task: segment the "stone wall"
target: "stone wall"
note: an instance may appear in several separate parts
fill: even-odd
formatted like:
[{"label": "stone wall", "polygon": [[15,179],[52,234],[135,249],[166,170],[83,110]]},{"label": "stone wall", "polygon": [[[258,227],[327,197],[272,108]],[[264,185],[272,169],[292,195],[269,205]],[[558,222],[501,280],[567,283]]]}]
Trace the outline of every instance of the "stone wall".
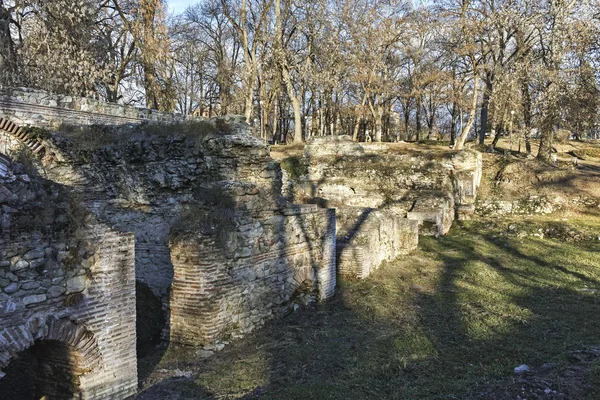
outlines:
[{"label": "stone wall", "polygon": [[400,149],[387,144],[363,144],[354,142],[348,137],[335,137],[315,138],[306,145],[304,158],[308,166],[308,175],[293,182],[295,199],[304,200],[319,201],[323,204],[378,208],[385,205],[394,205],[410,211],[415,200],[427,197],[438,197],[441,191],[451,196],[456,211],[462,211],[465,215],[474,212],[475,195],[481,178],[481,154],[471,150],[454,151],[450,150],[430,150]]},{"label": "stone wall", "polygon": [[[138,124],[143,121],[174,122],[181,117],[27,90],[0,92],[0,149],[23,162],[17,175],[2,169],[22,186],[34,181],[46,189],[34,193],[6,189],[4,197],[22,208],[3,208],[2,227],[9,226],[12,236],[0,244],[0,254],[6,257],[0,283],[7,312],[2,316],[9,340],[1,344],[0,368],[8,365],[15,353],[31,348],[37,360],[46,363],[54,359],[56,370],[73,379],[75,388],[58,387],[51,382],[66,381],[41,372],[34,376],[35,383],[52,395],[62,391],[86,398],[121,398],[136,392],[135,282],[136,278],[160,298],[168,321],[162,337],[179,343],[210,346],[223,337],[238,337],[303,304],[332,297],[336,283],[335,256],[335,213],[331,210],[288,204],[281,194],[281,170],[263,143],[250,135],[250,127],[233,119],[168,126]],[[65,125],[104,125],[64,132],[24,129],[23,124],[50,129]],[[35,200],[35,208],[24,209],[30,196]],[[14,236],[21,226],[30,236]],[[50,353],[63,357],[44,357]]]},{"label": "stone wall", "polygon": [[[35,397],[62,398],[117,399],[129,397],[137,392],[135,312],[135,284],[133,236],[113,230],[99,223],[83,209],[59,185],[25,173],[21,165],[8,164],[5,158],[0,171],[0,199],[2,232],[0,238],[0,370],[6,370],[17,355],[29,348],[35,349],[36,367],[30,367]],[[3,382],[0,378],[0,392],[9,393]]]},{"label": "stone wall", "polygon": [[557,210],[561,209],[564,205],[562,199],[556,199],[553,201],[545,196],[529,196],[529,197],[516,200],[498,200],[494,199],[477,202],[476,211],[478,215],[489,217],[501,217],[511,215],[521,215],[550,214]]},{"label": "stone wall", "polygon": [[[455,218],[468,218],[473,214],[476,193],[481,177],[481,153],[465,150],[459,152],[446,150],[420,151],[413,149],[402,149],[384,143],[364,144],[354,142],[348,137],[334,137],[316,138],[305,146],[304,158],[308,174],[297,179],[286,179],[284,185],[288,198],[302,203],[314,203],[337,209],[338,241],[338,269],[343,276],[364,277],[383,262],[415,248],[418,241],[418,235],[441,235],[446,234]],[[344,227],[351,227],[351,234],[347,233]]]},{"label": "stone wall", "polygon": [[237,237],[225,243],[218,243],[214,235],[197,235],[172,241],[171,248],[175,273],[171,295],[171,339],[179,343],[195,344],[213,345],[215,341],[239,337],[263,325],[268,319],[288,313],[300,305],[331,297],[335,288],[335,217],[333,211],[303,206],[272,213],[267,218],[247,218],[229,234]]},{"label": "stone wall", "polygon": [[30,125],[40,127],[55,128],[65,124],[77,126],[84,125],[111,125],[138,124],[144,122],[150,122],[171,123],[184,121],[186,117],[181,114],[169,113],[123,105],[102,102],[94,99],[60,95],[33,89],[24,88],[0,89],[0,116],[11,120],[20,125]]},{"label": "stone wall", "polygon": [[418,245],[419,221],[403,218],[392,210],[387,209],[376,211],[372,209],[349,208],[339,207],[336,211],[339,226],[337,236],[337,262],[339,274],[348,278],[366,278],[385,261],[391,261],[416,249]]},{"label": "stone wall", "polygon": [[[125,231],[133,232],[135,237],[136,278],[148,286],[161,300],[171,326],[167,325],[163,333],[164,339],[194,344],[183,332],[187,313],[195,318],[197,313],[185,306],[187,293],[195,287],[185,285],[187,280],[173,279],[175,266],[185,270],[177,256],[181,250],[177,246],[169,248],[169,238],[183,226],[185,231],[203,238],[194,250],[189,244],[184,253],[193,253],[202,260],[227,260],[228,265],[250,265],[256,261],[263,269],[262,300],[230,303],[241,322],[241,329],[233,329],[229,323],[220,325],[219,334],[238,335],[251,330],[273,316],[281,314],[280,308],[291,307],[289,295],[289,285],[283,289],[273,283],[310,270],[313,287],[309,290],[316,298],[323,299],[332,295],[335,283],[335,225],[331,212],[311,206],[296,210],[281,197],[281,169],[270,157],[268,148],[259,140],[249,135],[248,125],[232,121],[212,121],[212,129],[193,133],[177,131],[178,127],[172,127],[163,134],[147,134],[145,129],[129,131],[116,130],[98,146],[82,145],[80,135],[70,135],[57,132],[43,140],[45,151],[37,168],[50,179],[71,188],[99,220]],[[226,285],[223,290],[232,293],[253,284],[242,277]],[[12,135],[5,135],[6,148],[20,144]],[[212,236],[228,235],[217,239],[233,251],[224,253]],[[228,232],[215,232],[213,225],[229,224]],[[295,220],[306,230],[304,236],[292,229]],[[252,318],[246,316],[248,303],[254,307]],[[212,299],[199,297],[208,306]],[[210,318],[206,315],[202,324],[209,324]],[[220,211],[225,221],[220,221]],[[203,279],[201,274],[193,279]]]}]

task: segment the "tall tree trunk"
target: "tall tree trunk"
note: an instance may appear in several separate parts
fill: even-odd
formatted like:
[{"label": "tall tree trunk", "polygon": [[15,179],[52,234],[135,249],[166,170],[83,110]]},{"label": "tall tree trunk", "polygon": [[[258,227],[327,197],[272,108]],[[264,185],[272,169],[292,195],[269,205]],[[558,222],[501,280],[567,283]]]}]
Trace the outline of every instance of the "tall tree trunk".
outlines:
[{"label": "tall tree trunk", "polygon": [[156,77],[156,69],[155,65],[157,53],[155,33],[155,24],[154,22],[157,10],[157,0],[141,0],[140,3],[142,18],[142,27],[143,41],[141,62],[143,71],[144,86],[146,97],[146,107],[152,109],[159,109]]},{"label": "tall tree trunk", "polygon": [[252,89],[247,91],[245,97],[244,115],[247,123],[252,123],[253,107],[253,87]]},{"label": "tall tree trunk", "polygon": [[458,150],[463,150],[464,144],[473,125],[475,121],[477,107],[478,91],[478,79],[477,72],[474,72],[473,85],[473,91],[471,107],[468,120],[455,144],[454,145],[453,149]]},{"label": "tall tree trunk", "polygon": [[456,140],[456,127],[458,116],[458,108],[455,101],[453,101],[452,105],[451,118],[450,139],[450,145],[452,145],[453,146]]},{"label": "tall tree trunk", "polygon": [[279,124],[279,104],[278,95],[275,105],[273,109],[273,123],[272,128],[273,130],[272,135],[276,143],[281,143],[282,138],[281,137],[281,132],[282,131],[278,130]]},{"label": "tall tree trunk", "polygon": [[311,94],[311,106],[312,110],[311,117],[311,136],[313,137],[317,135],[318,129],[318,112],[316,99],[316,95],[317,91],[313,90]]},{"label": "tall tree trunk", "polygon": [[566,19],[570,9],[574,6],[575,1],[570,2],[562,1],[550,1],[550,14],[552,17],[550,28],[550,39],[548,48],[550,57],[548,61],[548,81],[546,87],[544,100],[542,104],[542,119],[540,135],[540,142],[537,159],[546,162],[551,162],[552,145],[554,137],[554,129],[559,121],[560,81],[560,73],[563,57],[565,53],[565,47],[564,39]]},{"label": "tall tree trunk", "polygon": [[421,121],[422,101],[420,97],[421,96],[418,96],[416,102],[416,112],[415,116],[416,120],[416,139],[418,142],[421,138],[421,134],[422,126]]},{"label": "tall tree trunk", "polygon": [[537,158],[538,159],[545,162],[552,162],[551,158],[553,138],[554,133],[552,129],[542,129],[540,136],[540,143]]},{"label": "tall tree trunk", "polygon": [[294,113],[294,132],[293,143],[303,143],[302,130],[302,123],[301,106],[300,99],[296,96],[290,76],[286,66],[282,66],[283,71],[284,69],[283,75],[286,86],[287,91]]},{"label": "tall tree trunk", "polygon": [[294,111],[294,134],[293,143],[303,143],[302,132],[302,120],[300,100],[296,94],[293,85],[289,71],[289,67],[285,55],[286,51],[283,47],[283,33],[281,13],[281,0],[275,0],[276,27],[277,47],[276,51],[278,54],[277,61],[280,67],[285,86]]},{"label": "tall tree trunk", "polygon": [[523,135],[525,140],[526,150],[527,154],[531,154],[531,144],[530,139],[532,127],[531,99],[529,84],[524,73],[520,80],[523,114],[525,131]]},{"label": "tall tree trunk", "polygon": [[545,103],[543,106],[543,117],[540,126],[540,141],[537,159],[544,162],[551,162],[552,145],[554,136],[554,128],[558,119],[558,105],[557,103],[559,98],[558,87],[558,67],[555,67],[556,69],[550,72],[549,82],[546,91],[546,96]]},{"label": "tall tree trunk", "polygon": [[365,92],[360,108],[357,108],[356,118],[356,122],[354,127],[353,136],[353,140],[356,141],[358,140],[358,133],[359,131],[362,118],[363,109],[365,105],[367,100],[367,96]]},{"label": "tall tree trunk", "polygon": [[380,142],[382,141],[383,127],[383,123],[382,119],[380,115],[378,115],[375,119],[375,125],[374,142]]},{"label": "tall tree trunk", "polygon": [[404,129],[405,131],[405,140],[410,140],[410,127],[409,129],[410,123],[410,99],[403,104]]},{"label": "tall tree trunk", "polygon": [[[374,122],[374,129],[375,129],[373,141],[376,142],[381,142],[383,134],[383,118],[384,110],[383,105],[375,105],[371,99],[368,99],[368,104],[372,114]],[[376,102],[376,97],[375,100]]]},{"label": "tall tree trunk", "polygon": [[17,65],[17,55],[10,31],[10,24],[12,19],[11,12],[4,4],[3,0],[0,0],[0,85],[11,85],[15,82],[17,73],[16,67]]},{"label": "tall tree trunk", "polygon": [[501,136],[501,135],[505,130],[506,132],[506,122],[508,114],[508,108],[504,107],[504,110],[502,118],[500,123],[497,123],[495,130],[495,135],[493,141],[491,145],[492,149],[497,150],[497,145]]},{"label": "tall tree trunk", "polygon": [[480,115],[480,120],[481,124],[479,132],[479,143],[483,145],[485,140],[485,136],[488,126],[488,119],[490,99],[492,93],[494,77],[493,73],[489,72],[485,76],[485,88],[482,101]]}]

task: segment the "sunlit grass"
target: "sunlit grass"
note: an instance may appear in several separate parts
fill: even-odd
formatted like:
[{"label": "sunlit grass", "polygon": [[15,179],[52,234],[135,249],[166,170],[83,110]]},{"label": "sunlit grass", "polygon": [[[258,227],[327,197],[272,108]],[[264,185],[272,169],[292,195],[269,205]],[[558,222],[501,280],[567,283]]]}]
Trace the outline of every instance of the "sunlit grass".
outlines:
[{"label": "sunlit grass", "polygon": [[[567,242],[562,240],[507,234],[508,221],[456,223],[447,237],[421,239],[419,251],[383,266],[367,279],[359,282],[341,282],[338,295],[328,303],[311,310],[300,311],[272,324],[203,363],[187,358],[176,360],[172,364],[185,362],[195,368],[194,384],[220,398],[302,399],[405,399],[476,398],[481,389],[511,377],[514,368],[524,363],[534,367],[551,361],[565,368],[569,351],[600,343],[600,300],[600,258],[598,241]],[[589,381],[600,391],[599,367],[595,363]],[[532,226],[532,232],[552,221],[539,219],[521,222]],[[600,220],[589,217],[584,228],[600,232]]]}]

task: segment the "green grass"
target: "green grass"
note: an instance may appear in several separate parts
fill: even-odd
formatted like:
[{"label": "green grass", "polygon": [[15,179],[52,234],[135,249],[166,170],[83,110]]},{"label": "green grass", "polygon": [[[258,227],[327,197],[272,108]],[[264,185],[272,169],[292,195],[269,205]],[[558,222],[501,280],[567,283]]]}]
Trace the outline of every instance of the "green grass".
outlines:
[{"label": "green grass", "polygon": [[442,146],[446,147],[450,146],[450,141],[448,140],[436,140],[422,139],[417,142],[420,144],[422,144],[432,146]]},{"label": "green grass", "polygon": [[[489,222],[457,222],[448,236],[440,238],[422,238],[418,252],[383,266],[365,281],[341,282],[339,292],[334,299],[314,309],[297,312],[268,326],[206,361],[167,357],[155,368],[172,368],[184,364],[194,371],[193,385],[218,398],[232,398],[293,399],[475,399],[485,388],[494,387],[511,378],[513,368],[524,363],[534,368],[550,361],[566,368],[568,351],[600,343],[600,302],[597,294],[588,289],[600,290],[600,253],[597,241],[572,242],[508,235],[503,227]],[[597,363],[591,366],[589,381],[600,391],[599,367]],[[588,227],[600,231],[600,219],[588,219]],[[172,393],[178,393],[178,385],[171,385]]]}]

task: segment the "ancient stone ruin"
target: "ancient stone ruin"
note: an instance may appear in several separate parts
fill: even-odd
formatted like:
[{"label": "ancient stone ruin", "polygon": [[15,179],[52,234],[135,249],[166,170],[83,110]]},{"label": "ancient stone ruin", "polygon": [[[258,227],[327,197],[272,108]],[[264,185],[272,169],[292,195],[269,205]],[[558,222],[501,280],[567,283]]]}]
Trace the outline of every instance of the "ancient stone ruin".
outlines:
[{"label": "ancient stone ruin", "polygon": [[352,141],[348,136],[334,137],[315,138],[305,146],[304,161],[307,165],[307,174],[297,179],[286,177],[284,185],[287,199],[305,203],[314,203],[336,209],[338,271],[342,276],[362,278],[367,276],[384,261],[391,260],[416,248],[419,235],[442,235],[447,233],[455,218],[469,218],[474,212],[475,194],[481,178],[481,153],[465,150],[458,152],[446,150],[433,151],[399,150],[388,144],[363,144]]},{"label": "ancient stone ruin", "polygon": [[[97,221],[72,198],[60,185],[25,172],[21,165],[14,165],[3,157],[0,166],[0,200],[2,211],[0,245],[0,377],[18,378],[22,371],[11,369],[13,360],[21,358],[34,358],[25,387],[30,388],[36,397],[61,398],[126,398],[137,391],[136,355],[135,308],[134,246],[133,235],[119,232]],[[3,398],[22,398],[23,393],[14,393],[0,378],[0,392]]]},{"label": "ancient stone ruin", "polygon": [[[26,89],[0,93],[0,212],[0,371],[0,387],[15,376],[25,376],[32,395],[54,398],[123,399],[137,390],[136,351],[148,338],[204,348],[207,353],[263,325],[267,320],[290,312],[303,305],[332,297],[338,275],[364,278],[382,263],[417,247],[419,234],[445,234],[456,216],[469,217],[480,176],[481,159],[477,152],[395,152],[386,145],[361,145],[342,138],[316,139],[306,147],[307,175],[294,179],[282,176],[281,166],[270,157],[268,146],[250,134],[250,128],[237,118],[185,121],[183,117],[100,103],[93,100],[67,98]],[[145,308],[160,322],[151,329],[144,325],[144,295],[156,300]]]}]

